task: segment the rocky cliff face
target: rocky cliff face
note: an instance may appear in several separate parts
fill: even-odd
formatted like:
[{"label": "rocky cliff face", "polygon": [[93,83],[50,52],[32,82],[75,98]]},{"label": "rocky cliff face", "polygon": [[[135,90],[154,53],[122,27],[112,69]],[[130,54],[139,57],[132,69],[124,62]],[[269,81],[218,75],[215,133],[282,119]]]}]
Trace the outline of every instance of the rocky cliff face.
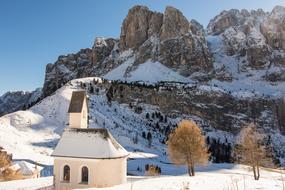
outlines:
[{"label": "rocky cliff face", "polygon": [[122,63],[123,60],[119,57],[118,40],[110,38],[108,39],[100,38],[96,38],[92,49],[88,49],[90,48],[80,50],[78,53],[59,56],[57,61],[53,64],[47,64],[46,69],[45,80],[43,90],[43,96],[45,97],[51,94],[56,90],[62,86],[67,82],[73,79],[78,78],[94,76],[101,76],[107,72],[113,69],[117,66]]},{"label": "rocky cliff face", "polygon": [[[158,61],[170,68],[187,77],[196,72],[205,73],[209,73],[212,69],[211,57],[206,44],[204,31],[200,24],[193,20],[189,22],[180,11],[172,7],[166,7],[164,14],[153,12],[144,7],[137,6],[131,9],[123,24],[120,44],[129,44],[129,46],[123,46],[123,48],[132,48],[136,49],[134,64],[136,66],[150,60],[153,62]],[[139,31],[146,35],[136,35],[135,26],[143,26],[143,23],[147,23],[146,27],[138,28]],[[137,12],[145,12],[144,16],[138,17],[141,15],[133,14]],[[130,37],[129,41],[138,41],[133,45],[128,43],[128,36]]]},{"label": "rocky cliff face", "polygon": [[171,117],[178,117],[182,115],[193,115],[204,119],[209,126],[214,126],[214,128],[236,134],[240,131],[240,127],[250,122],[255,122],[261,126],[268,132],[271,130],[281,130],[285,135],[285,125],[283,124],[285,107],[284,105],[285,100],[281,99],[269,99],[264,97],[238,98],[234,95],[215,87],[177,84],[173,83],[164,83],[154,86],[139,85],[123,83],[105,83],[105,88],[108,89],[108,95],[112,101],[113,100],[123,103],[133,103],[138,102],[158,106],[163,113]]},{"label": "rocky cliff face", "polygon": [[280,6],[276,6],[268,16],[267,14],[267,16],[261,24],[260,28],[261,30],[262,35],[263,34],[265,38],[267,43],[274,49],[276,50],[285,49],[285,30],[284,26],[285,22],[284,17],[285,19],[285,7]]},{"label": "rocky cliff face", "polygon": [[272,82],[285,81],[284,68],[284,60],[285,56],[284,51],[284,30],[285,8],[278,6],[273,9],[271,13],[267,13],[261,10],[253,11],[250,12],[246,10],[234,10],[224,11],[213,19],[210,22],[207,28],[208,35],[219,37],[221,38],[224,44],[224,48],[221,52],[227,56],[231,56],[237,60],[237,65],[240,69],[240,71],[249,73],[249,70],[263,71],[263,73],[259,80],[266,80]]},{"label": "rocky cliff face", "polygon": [[285,35],[284,23],[285,17],[285,8],[280,6],[275,7],[270,14],[259,9],[251,11],[233,9],[228,11],[224,11],[211,20],[205,32],[202,26],[195,20],[188,21],[179,10],[172,7],[166,7],[164,13],[155,12],[150,10],[144,6],[136,6],[130,9],[122,24],[120,38],[118,39],[112,39],[96,38],[92,49],[82,49],[77,53],[59,57],[55,64],[47,64],[45,81],[43,91],[45,96],[50,94],[71,79],[90,76],[104,76],[113,69],[125,63],[123,76],[127,77],[141,65],[147,62],[159,62],[181,75],[200,82],[205,82],[213,80],[232,82],[236,80],[245,79],[253,83],[263,81],[276,86],[285,81]]},{"label": "rocky cliff face", "polygon": [[207,47],[205,37],[205,33],[202,26],[196,21],[192,20],[189,22],[180,11],[172,7],[166,7],[165,12],[161,13],[150,11],[147,7],[141,6],[134,6],[129,12],[123,22],[121,29],[120,40],[110,39],[96,38],[94,45],[91,49],[85,49],[80,51],[76,54],[72,54],[65,56],[60,56],[54,64],[47,64],[44,88],[44,96],[49,95],[69,80],[76,78],[91,76],[102,76],[122,63],[132,56],[133,60],[133,65],[127,70],[132,71],[139,65],[147,61],[158,61],[177,72],[187,77],[196,72],[200,73],[207,74],[213,70],[210,53]]}]

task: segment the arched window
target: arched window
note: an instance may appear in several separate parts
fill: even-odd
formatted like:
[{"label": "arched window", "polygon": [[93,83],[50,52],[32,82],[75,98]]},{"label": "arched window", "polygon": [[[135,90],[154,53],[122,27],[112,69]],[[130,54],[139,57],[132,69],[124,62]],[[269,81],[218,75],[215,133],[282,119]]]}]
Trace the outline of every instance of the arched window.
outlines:
[{"label": "arched window", "polygon": [[70,179],[70,167],[67,165],[65,165],[63,169],[63,179],[64,181],[68,181],[69,183]]},{"label": "arched window", "polygon": [[86,183],[88,183],[88,168],[85,166],[83,166],[81,170],[81,182]]}]

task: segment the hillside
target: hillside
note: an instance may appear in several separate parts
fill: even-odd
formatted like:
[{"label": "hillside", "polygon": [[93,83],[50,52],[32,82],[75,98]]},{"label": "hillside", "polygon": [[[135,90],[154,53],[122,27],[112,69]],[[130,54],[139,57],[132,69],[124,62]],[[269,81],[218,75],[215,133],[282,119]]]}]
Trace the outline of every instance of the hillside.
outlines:
[{"label": "hillside", "polygon": [[[133,179],[129,178],[129,184],[113,188],[118,189],[126,189],[133,183],[135,189],[140,189],[147,186],[151,189],[161,188],[162,183],[164,188],[174,189],[178,186],[182,186],[189,184],[195,189],[206,189],[209,187],[204,185],[204,181],[207,180],[207,184],[218,189],[222,188],[235,188],[237,182],[241,189],[246,182],[246,187],[266,189],[270,187],[278,189],[282,186],[279,173],[262,171],[261,183],[254,183],[250,172],[242,166],[236,166],[232,164],[214,164],[204,168],[198,168],[198,176],[190,180],[187,176],[187,171],[185,167],[176,167],[170,163],[166,154],[166,147],[162,142],[165,138],[163,129],[155,129],[152,125],[158,123],[162,126],[168,123],[174,124],[182,118],[192,118],[202,124],[204,121],[196,116],[168,117],[166,122],[154,117],[152,121],[146,118],[146,113],[154,113],[160,111],[158,107],[146,104],[120,104],[116,101],[108,102],[106,95],[106,89],[105,85],[109,84],[99,78],[86,78],[73,80],[58,90],[52,95],[46,98],[28,110],[24,111],[20,111],[4,116],[0,118],[1,134],[0,144],[13,154],[14,159],[19,160],[26,159],[44,165],[45,168],[42,174],[47,176],[52,175],[52,168],[53,160],[50,155],[59,138],[62,131],[66,125],[66,121],[61,118],[66,118],[68,106],[72,91],[85,88],[90,92],[90,87],[94,86],[94,92],[89,94],[90,118],[90,127],[107,127],[113,135],[131,154],[128,164],[128,175],[144,175],[144,170],[145,164],[153,164],[161,167],[163,177],[157,178],[145,178],[138,177]],[[229,143],[234,143],[234,136],[227,132],[215,129],[205,128],[206,135],[210,137],[223,140],[226,137]],[[150,149],[147,140],[142,137],[142,131],[146,132],[150,131],[154,138]],[[3,183],[3,187],[8,187],[12,188],[21,186],[25,186],[26,182],[11,182]],[[36,180],[33,182],[38,188],[43,184],[45,186],[51,184],[48,178],[40,181]],[[277,140],[281,143],[285,136],[277,136],[272,138]],[[138,138],[138,143],[134,144],[134,139],[137,134]],[[172,177],[165,177],[169,175],[180,176],[176,178]]]},{"label": "hillside", "polygon": [[[4,146],[9,152],[13,153],[15,159],[31,159],[35,161],[40,160],[44,164],[51,164],[50,154],[66,124],[67,110],[72,90],[86,89],[89,93],[90,123],[90,127],[105,127],[109,129],[123,146],[130,151],[140,151],[152,153],[162,156],[161,158],[164,162],[168,162],[166,157],[164,156],[165,148],[164,142],[169,131],[182,119],[191,118],[198,122],[205,132],[205,135],[210,137],[213,140],[219,140],[221,144],[226,141],[232,145],[235,139],[231,129],[219,128],[214,128],[202,115],[184,114],[179,116],[171,112],[164,114],[164,109],[160,104],[154,105],[150,104],[134,94],[130,94],[126,97],[122,95],[114,93],[116,91],[128,95],[128,85],[123,83],[111,82],[97,78],[86,78],[73,80],[58,90],[52,95],[44,99],[36,105],[25,111],[20,111],[6,115],[0,118],[1,134],[0,144]],[[279,150],[277,155],[281,156],[285,153],[277,147],[284,145],[285,141],[284,136],[277,131],[270,131],[273,147]],[[153,148],[147,148],[147,140],[142,137],[143,130],[146,134],[149,130],[153,136]],[[217,89],[212,89],[205,86],[197,88],[196,92],[191,89],[191,91],[200,94],[212,92],[218,93]],[[168,92],[167,88],[162,86],[158,93],[162,94]],[[133,137],[138,136],[138,144],[133,144]],[[143,96],[150,100],[147,90]],[[147,89],[153,92],[151,87],[147,87]],[[203,106],[200,104],[196,105],[192,106]],[[21,143],[21,147],[17,146]],[[131,101],[125,98],[130,98]],[[93,92],[89,90],[92,88]]]}]

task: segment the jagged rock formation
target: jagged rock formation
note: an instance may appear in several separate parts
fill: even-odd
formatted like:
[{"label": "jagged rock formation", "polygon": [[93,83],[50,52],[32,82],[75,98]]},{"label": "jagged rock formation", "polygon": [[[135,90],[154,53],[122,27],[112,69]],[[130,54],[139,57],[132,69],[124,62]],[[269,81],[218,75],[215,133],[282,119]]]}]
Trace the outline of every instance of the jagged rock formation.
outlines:
[{"label": "jagged rock formation", "polygon": [[89,74],[92,61],[91,63],[91,54],[92,50],[90,49],[83,49],[78,52],[79,53],[73,54],[69,54],[65,56],[59,56],[57,61],[53,64],[47,64],[46,69],[45,81],[43,90],[44,96],[50,95],[53,92],[59,88],[67,82],[72,79],[78,77],[88,76],[88,72]]},{"label": "jagged rock formation", "polygon": [[0,99],[0,117],[6,114],[10,113],[23,109],[25,109],[31,106],[38,101],[41,96],[42,91],[40,90],[42,89],[36,89],[35,91],[31,92],[15,91],[17,92],[8,92],[1,96]]},{"label": "jagged rock formation", "polygon": [[204,119],[210,125],[218,129],[236,134],[240,131],[240,126],[242,126],[249,122],[255,122],[267,130],[275,129],[285,132],[285,126],[281,124],[284,119],[283,113],[284,111],[284,102],[281,100],[268,99],[264,97],[258,97],[243,99],[239,99],[227,92],[220,90],[217,88],[204,87],[193,85],[166,84],[162,84],[155,86],[150,86],[121,83],[106,83],[105,88],[109,89],[108,96],[112,100],[122,103],[139,102],[148,104],[158,106],[162,112],[172,117],[178,117],[182,115],[194,115]]},{"label": "jagged rock formation", "polygon": [[285,47],[285,30],[284,26],[285,22],[284,17],[285,19],[285,7],[280,6],[276,6],[272,11],[264,20],[260,27],[261,31],[265,38],[267,43],[274,49],[278,50],[283,49],[284,51]]},{"label": "jagged rock formation", "polygon": [[208,73],[212,70],[211,57],[206,44],[204,31],[202,27],[198,22],[193,20],[189,22],[180,11],[172,7],[166,7],[164,14],[151,11],[146,7],[140,6],[136,6],[129,11],[129,12],[123,23],[121,32],[120,45],[121,50],[132,48],[136,50],[135,66],[150,60],[154,62],[158,61],[170,68],[174,69],[184,76],[188,76],[195,72]]},{"label": "jagged rock formation", "polygon": [[146,6],[134,6],[129,12],[122,25],[120,39],[110,39],[96,38],[94,45],[91,49],[84,49],[76,54],[72,54],[65,56],[60,56],[54,64],[47,65],[44,89],[44,96],[49,95],[65,83],[71,79],[89,76],[102,76],[131,57],[133,57],[134,64],[126,70],[130,71],[134,70],[138,65],[150,60],[154,62],[158,61],[185,76],[188,76],[196,72],[206,74],[212,71],[211,57],[206,44],[205,33],[202,26],[196,21],[192,20],[189,22],[180,11],[172,7],[166,7],[165,12],[161,13],[150,11]]},{"label": "jagged rock formation", "polygon": [[270,14],[260,9],[256,11],[238,10],[233,9],[228,11],[224,11],[213,19],[210,22],[207,28],[207,34],[214,36],[219,36],[223,41],[225,47],[223,53],[236,59],[241,72],[247,72],[252,69],[255,70],[263,70],[264,72],[260,80],[264,79],[271,82],[285,81],[285,75],[283,74],[285,70],[284,65],[284,60],[285,56],[284,51],[285,38],[284,34],[285,30],[284,31],[285,8],[277,5]]},{"label": "jagged rock formation", "polygon": [[147,7],[143,6],[136,6],[131,9],[130,9],[128,14],[126,18],[124,20],[121,28],[120,43],[120,48],[121,50],[125,50],[131,48],[137,48],[143,44],[150,36],[155,35],[159,35],[162,22],[163,18],[163,14],[155,12],[151,12]]}]

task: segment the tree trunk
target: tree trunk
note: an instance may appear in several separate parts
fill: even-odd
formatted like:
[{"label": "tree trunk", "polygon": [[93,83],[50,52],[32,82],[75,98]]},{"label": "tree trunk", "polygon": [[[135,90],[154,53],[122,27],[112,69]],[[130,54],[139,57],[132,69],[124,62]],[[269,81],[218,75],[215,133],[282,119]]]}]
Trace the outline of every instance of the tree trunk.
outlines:
[{"label": "tree trunk", "polygon": [[256,172],[256,168],[254,164],[252,167],[254,175],[254,179],[257,180]]},{"label": "tree trunk", "polygon": [[191,165],[191,170],[192,176],[195,176],[195,172],[194,165]]},{"label": "tree trunk", "polygon": [[189,164],[187,165],[188,169],[188,173],[191,178],[192,175],[191,168]]},{"label": "tree trunk", "polygon": [[255,180],[259,180],[260,176],[259,167],[259,165],[256,166],[257,172],[257,179]]}]

